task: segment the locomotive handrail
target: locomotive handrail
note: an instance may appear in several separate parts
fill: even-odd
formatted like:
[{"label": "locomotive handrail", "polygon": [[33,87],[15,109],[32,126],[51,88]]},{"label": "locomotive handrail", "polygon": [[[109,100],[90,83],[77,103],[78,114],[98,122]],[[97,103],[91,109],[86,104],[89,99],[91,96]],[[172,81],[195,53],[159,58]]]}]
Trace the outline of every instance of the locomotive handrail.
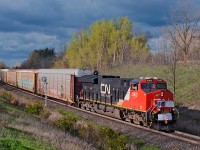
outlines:
[{"label": "locomotive handrail", "polygon": [[[154,104],[155,98],[152,102],[151,100],[151,106],[149,108],[146,112],[146,114],[149,110],[150,111],[149,116],[150,119],[151,115],[152,111],[157,107],[155,106],[153,107],[153,102]],[[150,128],[152,124],[152,117],[151,119]],[[151,110],[152,107],[154,108],[152,109]],[[147,116],[146,119],[147,121]]]},{"label": "locomotive handrail", "polygon": [[[157,99],[153,99],[155,100],[151,101],[151,105],[149,109],[148,108],[147,113],[153,106],[153,102]],[[156,106],[152,109],[153,110]]]},{"label": "locomotive handrail", "polygon": [[179,117],[179,112],[174,106],[174,109],[176,110],[178,117],[177,115],[176,121]]}]

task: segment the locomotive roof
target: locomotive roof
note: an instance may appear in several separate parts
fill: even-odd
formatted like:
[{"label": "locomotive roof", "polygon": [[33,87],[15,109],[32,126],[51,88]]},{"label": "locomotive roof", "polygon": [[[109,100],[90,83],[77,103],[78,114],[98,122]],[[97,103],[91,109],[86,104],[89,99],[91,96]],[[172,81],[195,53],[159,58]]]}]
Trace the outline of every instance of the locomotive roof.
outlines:
[{"label": "locomotive roof", "polygon": [[102,75],[87,75],[83,76],[77,80],[81,81],[80,82],[95,83],[97,82],[99,77],[102,79],[107,79],[120,78],[120,76],[116,76]]},{"label": "locomotive roof", "polygon": [[131,83],[138,83],[142,80],[144,79],[136,78],[132,80],[131,79]]},{"label": "locomotive roof", "polygon": [[96,80],[98,79],[98,75],[87,75],[80,77],[78,80],[79,82],[83,82],[92,83]]}]

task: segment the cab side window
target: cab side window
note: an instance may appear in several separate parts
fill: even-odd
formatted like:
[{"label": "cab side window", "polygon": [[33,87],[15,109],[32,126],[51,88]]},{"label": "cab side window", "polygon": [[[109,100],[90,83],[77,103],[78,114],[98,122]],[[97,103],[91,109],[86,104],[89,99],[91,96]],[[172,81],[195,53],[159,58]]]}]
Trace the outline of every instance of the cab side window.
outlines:
[{"label": "cab side window", "polygon": [[131,90],[136,90],[137,92],[138,88],[138,85],[136,84],[131,84]]}]

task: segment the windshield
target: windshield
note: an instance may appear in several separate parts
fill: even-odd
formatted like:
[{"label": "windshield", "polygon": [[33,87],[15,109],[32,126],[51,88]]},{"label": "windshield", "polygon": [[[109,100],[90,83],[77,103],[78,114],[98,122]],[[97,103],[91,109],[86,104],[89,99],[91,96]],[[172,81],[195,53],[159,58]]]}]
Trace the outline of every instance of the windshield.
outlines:
[{"label": "windshield", "polygon": [[167,89],[167,87],[165,83],[157,83],[156,85],[156,89]]},{"label": "windshield", "polygon": [[141,86],[142,90],[146,92],[147,93],[157,90],[162,89],[167,89],[167,87],[165,83],[156,83],[158,84],[150,83],[143,83]]},{"label": "windshield", "polygon": [[155,85],[152,83],[146,83],[142,84],[142,89],[145,90],[150,90],[155,89]]}]

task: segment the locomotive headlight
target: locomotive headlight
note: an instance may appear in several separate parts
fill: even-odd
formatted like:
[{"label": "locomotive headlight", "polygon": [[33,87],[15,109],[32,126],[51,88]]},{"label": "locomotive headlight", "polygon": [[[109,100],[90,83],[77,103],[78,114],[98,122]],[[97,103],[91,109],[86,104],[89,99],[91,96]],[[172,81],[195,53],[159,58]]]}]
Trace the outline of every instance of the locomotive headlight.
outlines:
[{"label": "locomotive headlight", "polygon": [[161,94],[162,98],[164,95],[164,93],[162,91]]},{"label": "locomotive headlight", "polygon": [[161,111],[160,107],[159,109],[158,107],[158,111]]}]

